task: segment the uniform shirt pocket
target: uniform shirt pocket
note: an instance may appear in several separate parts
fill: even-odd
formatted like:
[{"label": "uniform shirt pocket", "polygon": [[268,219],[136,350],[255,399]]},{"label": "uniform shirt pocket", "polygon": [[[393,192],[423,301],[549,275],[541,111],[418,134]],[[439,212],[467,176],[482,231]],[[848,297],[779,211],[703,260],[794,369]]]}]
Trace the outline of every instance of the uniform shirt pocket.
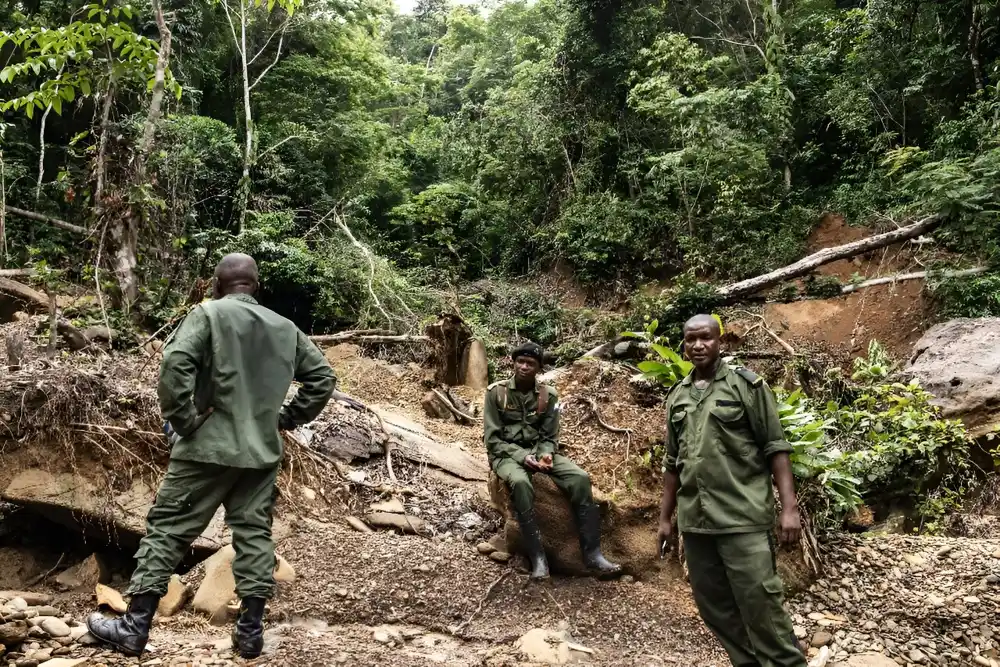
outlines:
[{"label": "uniform shirt pocket", "polygon": [[746,457],[752,453],[752,441],[748,436],[748,424],[746,418],[746,411],[741,401],[735,400],[718,399],[710,410],[714,428],[718,437],[718,444],[723,453],[729,456]]},{"label": "uniform shirt pocket", "polygon": [[680,409],[673,412],[670,416],[670,427],[674,436],[676,437],[677,441],[678,452],[677,457],[678,461],[682,460],[687,452],[684,424],[687,416],[687,409]]}]

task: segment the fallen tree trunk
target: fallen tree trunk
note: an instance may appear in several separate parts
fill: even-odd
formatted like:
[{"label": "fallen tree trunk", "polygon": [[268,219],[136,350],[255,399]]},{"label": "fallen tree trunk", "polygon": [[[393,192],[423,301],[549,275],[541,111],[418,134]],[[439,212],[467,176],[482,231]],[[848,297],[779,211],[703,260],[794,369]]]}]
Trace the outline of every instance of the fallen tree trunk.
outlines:
[{"label": "fallen tree trunk", "polygon": [[35,306],[40,309],[47,311],[49,308],[49,300],[45,295],[30,287],[21,283],[5,278],[0,277],[0,292],[21,300],[27,304]]},{"label": "fallen tree trunk", "polygon": [[382,329],[365,329],[361,330],[346,331],[334,334],[319,335],[311,336],[310,339],[317,343],[329,344],[333,343],[350,342],[362,336],[390,336],[395,335],[394,331]]},{"label": "fallen tree trunk", "polygon": [[84,227],[80,226],[55,218],[39,213],[18,208],[7,205],[5,208],[6,212],[11,214],[41,222],[69,231],[79,234],[88,235],[89,231]]},{"label": "fallen tree trunk", "polygon": [[328,336],[314,336],[310,337],[313,342],[324,344],[333,343],[352,342],[366,344],[385,344],[408,343],[422,343],[430,340],[427,336],[417,335],[362,335],[346,338],[337,338]]},{"label": "fallen tree trunk", "polygon": [[[841,290],[841,294],[846,295],[862,289],[879,285],[888,284],[904,281],[918,279],[924,279],[928,277],[929,271],[921,271],[912,273],[900,274],[867,280],[859,283],[844,286]],[[932,276],[937,275],[944,278],[953,278],[976,275],[984,273],[988,270],[987,267],[977,267],[975,268],[962,270],[946,271],[936,274],[930,272]]]},{"label": "fallen tree trunk", "polygon": [[0,277],[25,277],[33,275],[33,270],[29,269],[0,269]]},{"label": "fallen tree trunk", "polygon": [[763,275],[728,285],[719,289],[718,294],[726,301],[733,301],[753,294],[787,280],[805,275],[821,266],[837,260],[849,258],[902,241],[914,238],[934,228],[942,222],[941,216],[933,215],[912,224],[887,233],[877,235],[839,246],[823,249],[794,263]]}]

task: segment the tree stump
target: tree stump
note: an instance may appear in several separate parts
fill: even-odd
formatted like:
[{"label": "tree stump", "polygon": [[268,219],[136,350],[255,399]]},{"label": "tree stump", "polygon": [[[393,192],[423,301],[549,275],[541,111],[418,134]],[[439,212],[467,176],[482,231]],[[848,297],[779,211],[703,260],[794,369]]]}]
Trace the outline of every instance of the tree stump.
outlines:
[{"label": "tree stump", "polygon": [[425,335],[430,339],[432,351],[430,357],[430,361],[436,370],[435,379],[439,384],[451,386],[461,385],[464,379],[461,372],[462,368],[462,361],[466,346],[472,337],[472,332],[459,316],[451,314],[442,314],[437,322],[429,325],[425,329]]}]

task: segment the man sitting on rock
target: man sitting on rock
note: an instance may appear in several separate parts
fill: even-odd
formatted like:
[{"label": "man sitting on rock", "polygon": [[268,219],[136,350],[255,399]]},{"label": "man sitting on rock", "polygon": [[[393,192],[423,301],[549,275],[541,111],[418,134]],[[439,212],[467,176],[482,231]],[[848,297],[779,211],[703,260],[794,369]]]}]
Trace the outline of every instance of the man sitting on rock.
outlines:
[{"label": "man sitting on rock", "polygon": [[602,574],[612,574],[620,571],[620,566],[607,560],[600,550],[600,510],[593,500],[589,476],[570,459],[557,453],[560,405],[554,389],[535,380],[542,366],[542,348],[535,343],[526,343],[511,352],[515,375],[507,381],[495,383],[489,387],[484,404],[484,439],[491,468],[510,488],[513,505],[521,531],[523,548],[530,561],[532,579],[545,579],[550,575],[534,510],[533,473],[549,474],[571,503],[576,519],[584,565]]},{"label": "man sitting on rock", "polygon": [[[252,257],[234,253],[223,258],[216,268],[213,289],[214,300],[194,308],[165,347],[157,392],[172,449],[168,469],[147,518],[146,534],[136,555],[137,566],[128,589],[131,598],[126,615],[112,621],[95,612],[88,620],[89,631],[98,639],[129,655],[139,656],[146,646],[153,616],[182,557],[209,524],[220,505],[224,506],[236,553],[232,568],[241,605],[233,635],[233,649],[243,658],[252,659],[262,654],[264,606],[274,591],[275,556],[271,528],[276,482],[283,454],[282,430],[291,430],[316,418],[334,392],[336,377],[321,352],[292,322],[259,305],[252,296],[258,288],[258,269]],[[291,403],[282,406],[293,379],[302,383]]]}]

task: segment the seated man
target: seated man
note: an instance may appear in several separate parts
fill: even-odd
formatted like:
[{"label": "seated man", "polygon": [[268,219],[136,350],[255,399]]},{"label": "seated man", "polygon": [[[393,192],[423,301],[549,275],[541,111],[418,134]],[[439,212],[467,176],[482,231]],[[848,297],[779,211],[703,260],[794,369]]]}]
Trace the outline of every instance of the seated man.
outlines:
[{"label": "seated man", "polygon": [[612,574],[620,571],[620,566],[605,559],[600,548],[600,511],[593,501],[589,476],[570,459],[556,453],[559,430],[559,404],[555,389],[535,382],[542,365],[542,348],[535,343],[527,343],[513,350],[514,375],[510,380],[493,384],[488,389],[484,407],[484,439],[491,468],[510,488],[514,508],[521,530],[523,547],[530,561],[532,579],[546,579],[549,572],[533,507],[534,497],[532,474],[541,473],[550,475],[572,505],[580,538],[583,561],[587,567],[602,574]]}]

